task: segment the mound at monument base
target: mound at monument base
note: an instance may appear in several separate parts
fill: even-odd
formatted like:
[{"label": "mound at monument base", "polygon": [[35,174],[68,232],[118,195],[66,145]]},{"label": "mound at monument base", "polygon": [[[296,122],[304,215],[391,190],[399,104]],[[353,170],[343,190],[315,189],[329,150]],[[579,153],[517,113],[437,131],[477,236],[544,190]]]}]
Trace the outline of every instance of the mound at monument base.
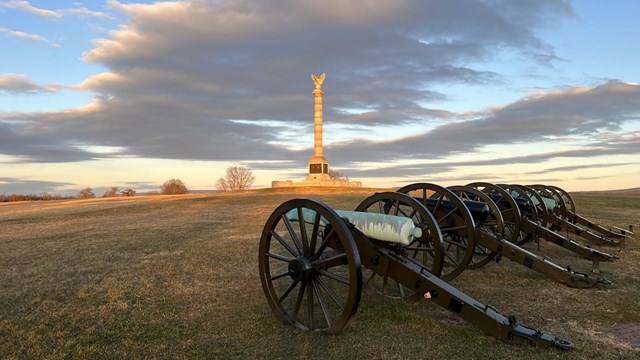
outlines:
[{"label": "mound at monument base", "polygon": [[362,187],[362,182],[358,181],[353,181],[341,179],[337,179],[335,180],[306,180],[298,182],[289,181],[272,181],[272,188],[293,187],[310,187],[314,186],[325,187]]}]

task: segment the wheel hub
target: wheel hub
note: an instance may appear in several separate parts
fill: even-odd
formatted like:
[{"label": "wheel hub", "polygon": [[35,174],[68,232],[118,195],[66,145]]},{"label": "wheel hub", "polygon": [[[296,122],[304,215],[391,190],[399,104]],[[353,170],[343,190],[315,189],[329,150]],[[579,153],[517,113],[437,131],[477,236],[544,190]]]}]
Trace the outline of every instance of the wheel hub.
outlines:
[{"label": "wheel hub", "polygon": [[313,267],[309,259],[303,256],[301,256],[290,262],[289,261],[288,270],[289,276],[294,280],[303,281],[307,281],[311,279],[313,275]]}]

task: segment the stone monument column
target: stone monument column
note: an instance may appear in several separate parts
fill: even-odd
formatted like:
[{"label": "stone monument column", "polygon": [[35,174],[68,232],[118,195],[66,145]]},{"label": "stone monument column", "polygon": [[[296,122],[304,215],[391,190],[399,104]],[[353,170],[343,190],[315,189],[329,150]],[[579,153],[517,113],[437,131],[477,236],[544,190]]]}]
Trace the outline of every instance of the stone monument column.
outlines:
[{"label": "stone monument column", "polygon": [[328,181],[330,178],[328,174],[329,170],[328,161],[323,154],[323,138],[322,129],[323,117],[322,100],[323,92],[321,87],[326,77],[324,73],[318,77],[314,75],[310,75],[315,85],[315,89],[312,93],[314,97],[314,153],[309,162],[309,171],[308,180]]}]

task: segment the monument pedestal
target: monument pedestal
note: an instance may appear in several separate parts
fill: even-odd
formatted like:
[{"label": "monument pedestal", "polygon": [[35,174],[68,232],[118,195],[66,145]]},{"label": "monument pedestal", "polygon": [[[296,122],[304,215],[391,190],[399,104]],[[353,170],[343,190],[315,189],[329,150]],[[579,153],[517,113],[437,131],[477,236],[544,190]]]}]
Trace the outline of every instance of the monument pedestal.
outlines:
[{"label": "monument pedestal", "polygon": [[329,174],[329,170],[328,161],[324,155],[319,155],[315,154],[310,158],[309,163],[309,173],[307,179],[309,181],[327,181],[331,180]]}]

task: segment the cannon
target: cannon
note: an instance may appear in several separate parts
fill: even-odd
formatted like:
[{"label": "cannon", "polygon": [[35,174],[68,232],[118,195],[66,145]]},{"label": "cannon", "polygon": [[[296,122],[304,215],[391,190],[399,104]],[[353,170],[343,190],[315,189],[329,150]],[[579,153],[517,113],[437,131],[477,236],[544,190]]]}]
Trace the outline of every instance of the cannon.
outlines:
[{"label": "cannon", "polygon": [[578,236],[596,245],[622,246],[626,238],[633,236],[632,232],[623,229],[617,228],[617,233],[610,229],[607,229],[575,213],[575,205],[570,195],[558,187],[536,184],[529,187],[535,191],[542,197],[549,213],[549,226],[551,230],[563,230],[567,232]]},{"label": "cannon", "polygon": [[[547,258],[539,256],[521,247],[513,241],[521,226],[521,217],[517,206],[502,210],[488,195],[472,187],[456,186],[449,189],[430,183],[414,183],[401,188],[396,191],[409,195],[426,206],[436,219],[443,236],[445,254],[442,278],[450,282],[467,268],[478,268],[487,264],[492,260],[499,261],[504,257],[558,281],[570,287],[589,288],[601,284],[609,284],[607,280],[593,277],[565,268],[554,263]],[[514,201],[503,189],[502,191],[504,198]]]},{"label": "cannon", "polygon": [[549,186],[561,194],[561,196],[564,201],[565,207],[561,209],[561,215],[574,224],[580,224],[607,237],[619,240],[623,240],[634,235],[632,232],[620,228],[614,227],[617,232],[612,229],[608,229],[577,214],[576,211],[575,203],[570,195],[562,189],[554,186]]},{"label": "cannon", "polygon": [[[480,189],[491,196],[506,215],[508,221],[511,225],[510,240],[520,246],[535,240],[537,242],[541,239],[570,251],[592,262],[592,271],[598,273],[600,262],[610,261],[619,258],[605,252],[585,246],[573,240],[567,238],[546,227],[550,221],[551,215],[547,210],[544,199],[537,194],[533,189],[519,185],[496,185],[488,183],[477,182],[468,185]],[[602,278],[599,283],[609,283]]]},{"label": "cannon", "polygon": [[[364,200],[358,207],[361,211],[335,211],[324,203],[308,199],[292,199],[278,206],[268,218],[261,235],[259,249],[259,270],[262,286],[268,303],[276,317],[286,324],[302,330],[324,331],[333,334],[341,331],[355,314],[361,297],[364,281],[363,268],[373,273],[382,281],[381,294],[385,293],[385,284],[392,280],[411,292],[406,296],[430,301],[451,311],[494,337],[511,344],[530,344],[544,348],[573,349],[574,343],[517,323],[515,316],[503,316],[494,307],[480,303],[434,274],[442,264],[435,264],[438,248],[443,245],[443,235],[435,217],[418,201],[399,193],[378,193]],[[421,260],[425,257],[434,260],[427,268]]]}]

